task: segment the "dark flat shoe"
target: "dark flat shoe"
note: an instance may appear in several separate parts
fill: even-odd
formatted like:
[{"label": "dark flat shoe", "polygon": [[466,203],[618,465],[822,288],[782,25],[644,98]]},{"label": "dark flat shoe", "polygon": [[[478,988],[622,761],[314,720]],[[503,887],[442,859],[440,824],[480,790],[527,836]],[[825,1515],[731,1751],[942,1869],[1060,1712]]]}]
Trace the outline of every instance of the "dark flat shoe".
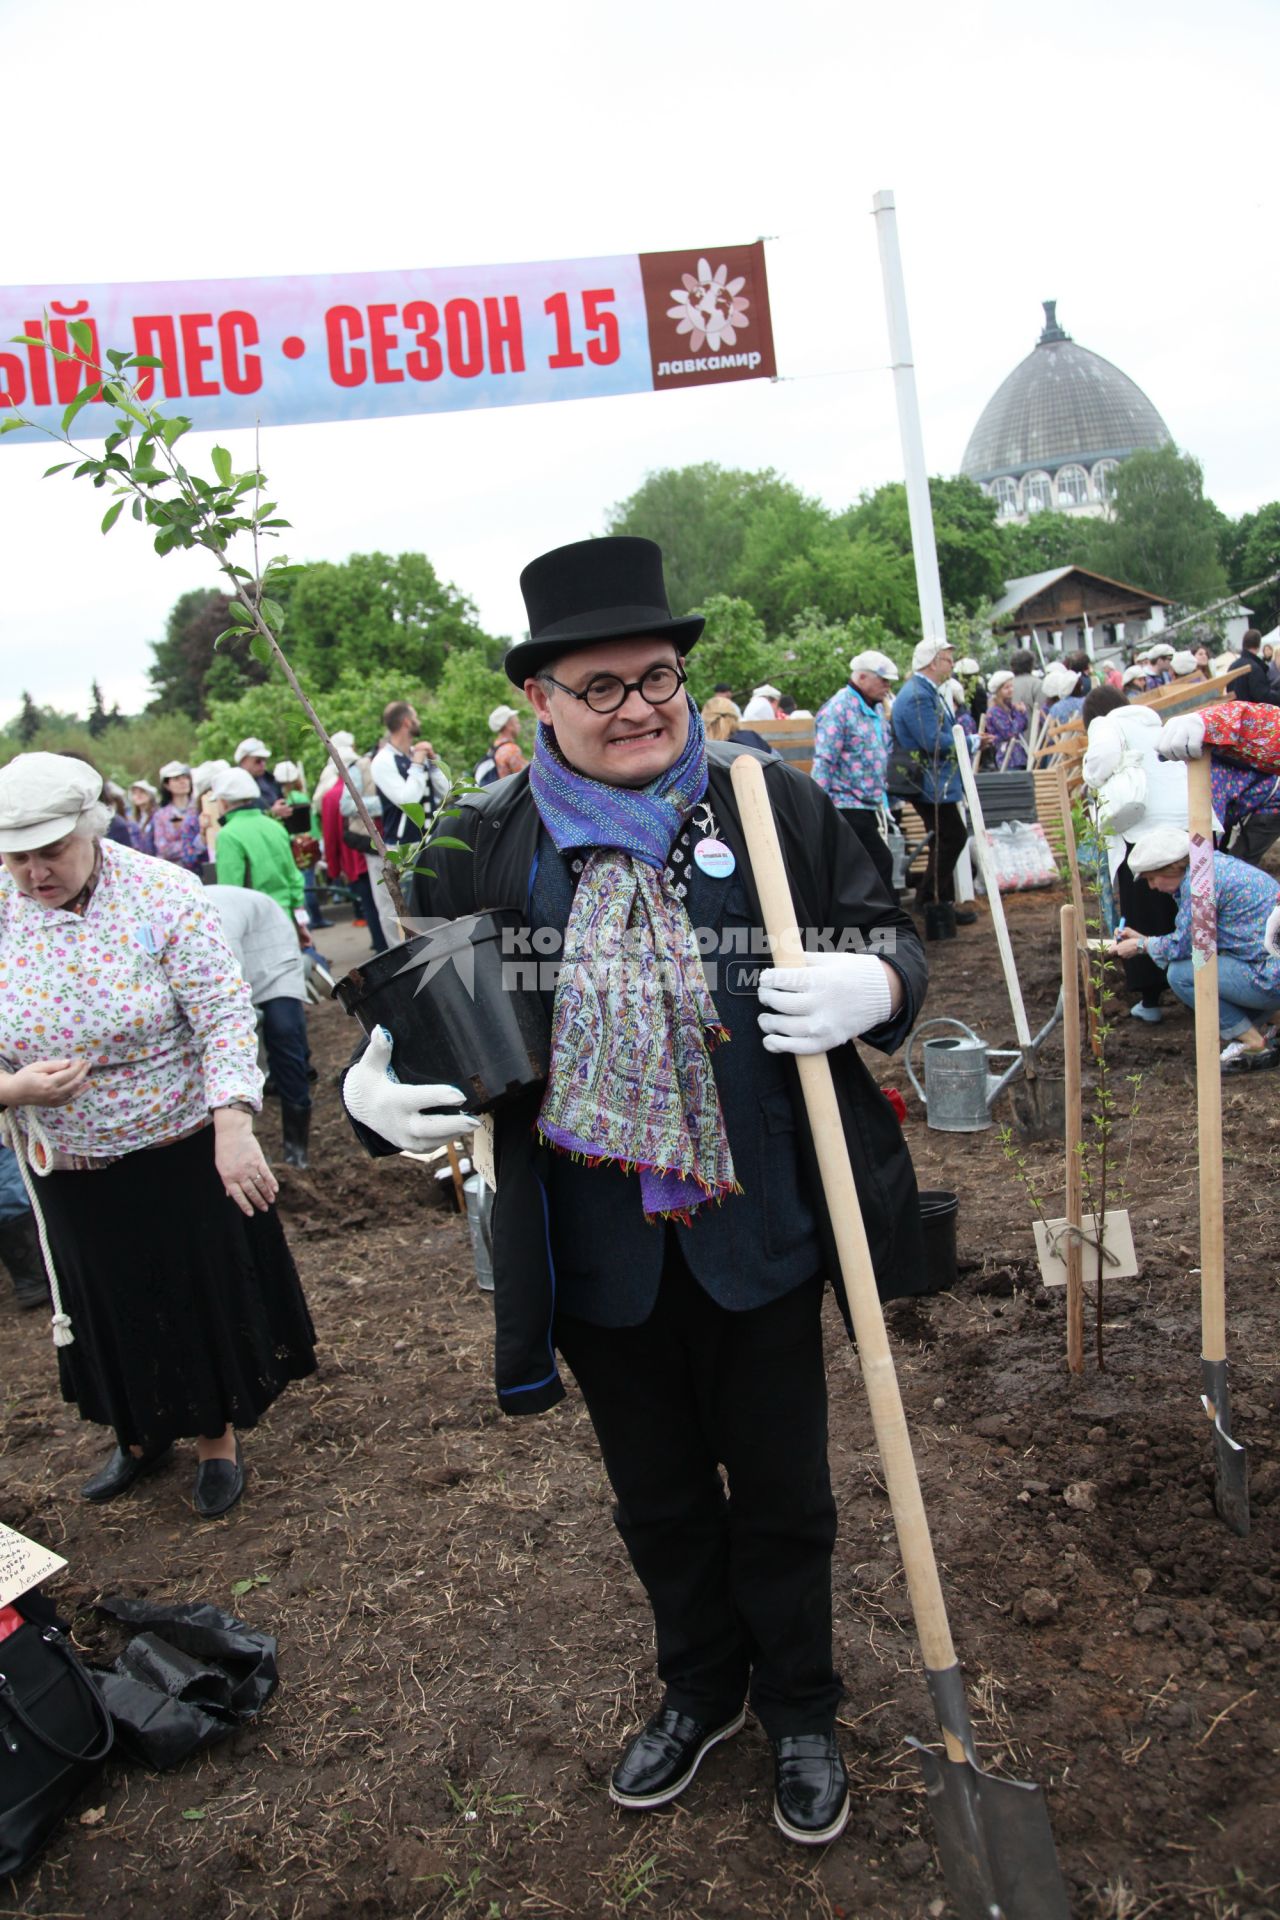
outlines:
[{"label": "dark flat shoe", "polygon": [[835,1840],[844,1829],[849,1813],[848,1779],[834,1733],[785,1736],[773,1742],[775,1761],[775,1821],[785,1836],[801,1844],[816,1845]]},{"label": "dark flat shoe", "polygon": [[124,1492],[138,1480],[154,1470],[165,1461],[171,1450],[171,1443],[164,1444],[138,1457],[117,1445],[108,1460],[80,1489],[81,1497],[90,1502],[99,1503],[107,1501]]},{"label": "dark flat shoe", "polygon": [[203,1461],[197,1466],[193,1494],[193,1504],[197,1513],[204,1518],[218,1517],[231,1509],[241,1497],[245,1483],[241,1445],[237,1435],[235,1461],[218,1458]]},{"label": "dark flat shoe", "polygon": [[612,1775],[609,1794],[618,1805],[639,1811],[663,1805],[678,1796],[691,1782],[705,1753],[714,1745],[738,1732],[744,1723],[744,1709],[731,1719],[715,1727],[665,1707],[629,1742]]}]

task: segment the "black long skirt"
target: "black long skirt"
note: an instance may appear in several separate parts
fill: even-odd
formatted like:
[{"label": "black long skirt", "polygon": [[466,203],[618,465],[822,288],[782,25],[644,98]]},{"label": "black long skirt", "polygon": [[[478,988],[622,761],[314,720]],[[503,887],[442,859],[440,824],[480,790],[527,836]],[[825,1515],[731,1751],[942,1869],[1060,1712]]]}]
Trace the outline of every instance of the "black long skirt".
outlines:
[{"label": "black long skirt", "polygon": [[57,1349],[63,1399],[76,1404],[83,1418],[114,1428],[122,1444],[151,1448],[180,1437],[217,1436],[228,1425],[250,1429],[290,1381],[314,1372],[314,1329],[291,1254],[275,1209],[246,1218],[226,1195],[214,1163],[214,1128],[210,1126],[174,1144],[130,1154],[102,1170],[54,1172],[37,1183],[65,1311],[72,1321],[73,1344]]}]

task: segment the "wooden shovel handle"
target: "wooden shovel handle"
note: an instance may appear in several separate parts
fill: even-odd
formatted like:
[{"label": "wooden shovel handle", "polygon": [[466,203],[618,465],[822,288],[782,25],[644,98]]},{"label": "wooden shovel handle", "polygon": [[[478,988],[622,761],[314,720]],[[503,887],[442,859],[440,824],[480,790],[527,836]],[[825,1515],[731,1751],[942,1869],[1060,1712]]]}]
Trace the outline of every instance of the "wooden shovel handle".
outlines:
[{"label": "wooden shovel handle", "polygon": [[[936,1672],[952,1667],[955,1658],[939,1577],[831,1072],[826,1054],[798,1056],[796,1061],[838,1253],[843,1287],[853,1325],[925,1665]],[[732,762],[732,780],[741,815],[742,828],[775,967],[807,966],[761,763],[745,753]],[[964,1759],[963,1748],[948,1735],[948,1753],[953,1760]]]},{"label": "wooden shovel handle", "polygon": [[[1215,1361],[1226,1360],[1221,1078],[1220,1051],[1217,934],[1211,959],[1194,971],[1194,999],[1199,1173],[1202,1358]],[[1188,801],[1190,834],[1203,836],[1212,855],[1212,801],[1210,757],[1188,761]]]},{"label": "wooden shovel handle", "polygon": [[1080,1152],[1082,1137],[1082,1086],[1080,1046],[1078,942],[1075,907],[1064,904],[1060,912],[1061,961],[1063,982],[1063,1032],[1065,1099],[1065,1216],[1068,1228],[1065,1251],[1067,1324],[1067,1361],[1070,1372],[1083,1372],[1083,1300],[1081,1227],[1082,1223],[1082,1170]]}]

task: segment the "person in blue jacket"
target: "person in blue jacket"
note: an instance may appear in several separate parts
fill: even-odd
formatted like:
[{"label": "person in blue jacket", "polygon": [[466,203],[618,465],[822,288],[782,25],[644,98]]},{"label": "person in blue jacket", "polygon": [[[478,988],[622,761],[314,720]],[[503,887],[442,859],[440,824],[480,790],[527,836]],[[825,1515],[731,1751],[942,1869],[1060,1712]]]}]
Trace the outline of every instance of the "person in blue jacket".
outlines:
[{"label": "person in blue jacket", "polygon": [[[954,870],[969,835],[961,813],[962,783],[952,740],[954,717],[943,687],[954,673],[955,649],[945,639],[925,638],[915,648],[912,660],[913,672],[894,701],[891,715],[894,738],[898,747],[915,754],[920,770],[923,794],[918,808],[931,836],[926,871],[917,895],[919,905],[937,901],[955,903]],[[977,915],[971,910],[956,910],[955,921],[963,926],[976,923]]]}]

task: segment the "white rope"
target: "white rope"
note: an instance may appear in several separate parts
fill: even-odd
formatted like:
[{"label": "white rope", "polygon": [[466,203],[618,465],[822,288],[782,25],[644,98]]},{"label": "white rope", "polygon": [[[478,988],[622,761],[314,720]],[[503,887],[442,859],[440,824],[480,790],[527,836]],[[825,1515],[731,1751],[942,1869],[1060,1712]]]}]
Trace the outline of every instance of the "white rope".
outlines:
[{"label": "white rope", "polygon": [[[30,1107],[0,1110],[0,1126],[15,1156],[34,1216],[39,1243],[49,1285],[53,1311],[51,1321],[53,1345],[63,1348],[75,1342],[70,1318],[63,1309],[57,1275],[48,1239],[46,1226],[33,1178],[34,1173],[45,1175],[52,1170],[53,1147],[39,1118],[38,1109]],[[33,1138],[45,1156],[43,1168],[37,1168],[30,1159],[30,1145]]]}]

